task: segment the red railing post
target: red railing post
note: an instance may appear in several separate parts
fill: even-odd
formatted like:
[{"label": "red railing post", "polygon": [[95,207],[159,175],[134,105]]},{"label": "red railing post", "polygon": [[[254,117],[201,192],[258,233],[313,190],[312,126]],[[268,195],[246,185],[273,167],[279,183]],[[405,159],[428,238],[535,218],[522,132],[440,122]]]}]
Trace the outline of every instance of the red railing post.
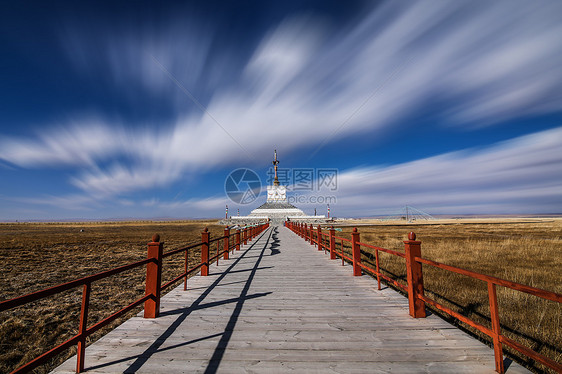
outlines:
[{"label": "red railing post", "polygon": [[377,278],[378,290],[381,290],[380,274],[379,257],[379,249],[375,250],[376,266],[376,274]]},{"label": "red railing post", "polygon": [[362,274],[362,270],[360,266],[358,265],[361,263],[361,259],[360,246],[358,243],[360,242],[360,235],[357,229],[358,228],[354,228],[352,234],[352,247],[353,269],[353,275],[356,276],[361,276]]},{"label": "red railing post", "polygon": [[415,233],[411,232],[408,235],[408,240],[404,241],[405,247],[407,279],[407,286],[409,305],[409,314],[415,318],[423,318],[426,316],[425,309],[425,302],[418,297],[424,294],[423,280],[422,265],[415,260],[415,257],[421,257],[421,241],[415,241],[416,237]]},{"label": "red railing post", "polygon": [[224,255],[223,259],[228,260],[229,258],[229,253],[230,249],[229,245],[230,231],[230,230],[227,225],[224,230],[224,237],[225,235],[224,241],[224,245],[223,252],[224,250]]},{"label": "red railing post", "polygon": [[335,234],[335,230],[333,226],[331,226],[329,231],[330,233],[330,259],[336,259],[336,254]]},{"label": "red railing post", "polygon": [[322,237],[322,232],[321,227],[318,223],[317,230],[317,246],[319,251],[323,250]]},{"label": "red railing post", "polygon": [[187,249],[185,250],[184,259],[184,270],[185,274],[184,281],[184,291],[188,290],[187,289],[187,286],[188,274],[187,274],[189,266],[188,262],[189,256],[188,254],[189,250]]},{"label": "red railing post", "polygon": [[491,316],[491,323],[493,335],[492,337],[493,341],[494,352],[495,360],[495,367],[497,372],[503,374],[504,372],[502,345],[500,338],[500,325],[498,307],[496,291],[496,285],[493,283],[488,281],[488,288],[489,304]]},{"label": "red railing post", "polygon": [[310,244],[314,246],[315,242],[314,241],[314,235],[313,226],[311,223],[309,227],[310,231]]},{"label": "red railing post", "polygon": [[305,241],[309,242],[308,241],[308,228],[306,223],[304,223],[304,233],[305,237],[304,235]]},{"label": "red railing post", "polygon": [[91,287],[91,283],[86,283],[83,287],[83,292],[82,299],[80,320],[79,331],[80,339],[77,346],[77,363],[76,372],[80,373],[84,371],[85,352],[86,344],[86,337],[85,333],[87,329],[87,325],[88,311],[90,295]]},{"label": "red railing post", "polygon": [[237,229],[236,232],[236,250],[239,251],[240,249],[241,237],[240,233],[240,229]]},{"label": "red railing post", "polygon": [[208,276],[209,272],[209,259],[210,233],[208,232],[208,228],[205,228],[202,233],[202,237],[201,242],[202,242],[201,249],[201,263],[203,264],[201,268],[201,276]]},{"label": "red railing post", "polygon": [[162,256],[163,252],[163,243],[160,243],[160,237],[157,233],[152,237],[152,242],[148,243],[148,258],[154,261],[147,264],[145,295],[149,295],[152,297],[145,302],[144,309],[144,318],[157,318],[159,314],[161,287]]},{"label": "red railing post", "polygon": [[243,230],[243,241],[244,245],[247,245],[248,237],[248,228],[246,225]]}]

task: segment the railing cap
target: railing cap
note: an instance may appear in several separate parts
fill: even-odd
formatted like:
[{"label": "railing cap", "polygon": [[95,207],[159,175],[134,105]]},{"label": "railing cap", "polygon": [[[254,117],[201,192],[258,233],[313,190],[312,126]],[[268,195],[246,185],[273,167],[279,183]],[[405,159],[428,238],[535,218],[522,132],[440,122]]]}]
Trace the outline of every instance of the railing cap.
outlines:
[{"label": "railing cap", "polygon": [[160,242],[160,235],[156,233],[152,236],[152,242]]}]

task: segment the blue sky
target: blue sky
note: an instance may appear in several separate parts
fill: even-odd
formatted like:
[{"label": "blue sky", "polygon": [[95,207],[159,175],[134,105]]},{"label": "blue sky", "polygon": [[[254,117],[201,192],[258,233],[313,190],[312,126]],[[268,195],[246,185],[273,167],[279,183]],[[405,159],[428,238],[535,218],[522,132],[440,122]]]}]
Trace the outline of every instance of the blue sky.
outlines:
[{"label": "blue sky", "polygon": [[317,197],[333,197],[332,216],[386,215],[408,204],[432,214],[526,214],[562,212],[562,5],[561,1],[438,1],[412,1],[164,2],[3,2],[0,14],[0,179],[0,220],[221,217],[226,203],[232,213],[246,214],[265,200],[264,191],[254,203],[241,205],[228,200],[223,184],[231,171],[240,167],[256,170],[265,186],[274,148],[278,151],[282,169],[337,169],[337,189],[292,190],[291,195],[307,198],[298,206],[309,213],[325,214],[326,205],[310,202]]}]

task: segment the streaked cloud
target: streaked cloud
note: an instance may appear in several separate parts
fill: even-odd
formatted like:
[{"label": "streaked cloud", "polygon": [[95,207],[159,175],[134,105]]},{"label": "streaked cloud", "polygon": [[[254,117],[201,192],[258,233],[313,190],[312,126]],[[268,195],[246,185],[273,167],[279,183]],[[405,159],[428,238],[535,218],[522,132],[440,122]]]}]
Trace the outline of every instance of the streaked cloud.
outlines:
[{"label": "streaked cloud", "polygon": [[[336,197],[337,202],[331,204],[332,216],[368,216],[397,213],[404,205],[410,205],[433,214],[478,213],[547,213],[562,211],[562,152],[562,127],[549,130],[501,142],[487,148],[462,150],[391,166],[376,166],[341,170],[337,177],[337,191],[326,189],[305,193],[299,191],[292,193],[304,196]],[[225,196],[211,196],[206,198],[192,198],[184,200],[171,200],[149,199],[137,204],[127,200],[115,202],[121,211],[134,217],[149,207],[154,216],[172,216],[185,217],[186,212],[192,216],[215,216],[224,211],[225,203],[233,209],[241,208],[243,214],[254,206],[236,205]],[[72,195],[65,197],[34,198],[24,202],[35,205],[50,205],[72,210],[109,205],[86,195]],[[304,204],[298,205],[310,214],[314,208],[323,208],[325,204]],[[263,195],[256,203],[263,200]]]},{"label": "streaked cloud", "polygon": [[461,212],[468,213],[545,213],[560,212],[562,208],[562,151],[562,127],[553,129],[499,143],[484,149],[472,149],[449,153],[392,166],[360,168],[342,172],[338,177],[337,204],[332,206],[335,215],[371,215],[397,212],[403,206],[410,205],[435,214],[442,213],[452,214]]},{"label": "streaked cloud", "polygon": [[[562,44],[559,37],[562,33],[562,3],[555,1],[508,1],[402,2],[386,1],[359,20],[354,27],[340,32],[310,16],[297,15],[268,30],[253,51],[226,49],[213,53],[214,29],[199,22],[173,17],[164,28],[128,29],[127,24],[93,36],[67,32],[62,41],[78,73],[105,74],[113,81],[113,89],[138,104],[151,105],[151,100],[173,102],[175,119],[156,124],[116,123],[101,113],[94,119],[90,116],[69,123],[41,129],[39,136],[0,138],[0,161],[26,168],[75,168],[69,182],[84,194],[97,198],[121,198],[134,191],[163,187],[178,180],[183,174],[226,165],[260,165],[275,145],[282,144],[285,150],[313,149],[338,138],[372,134],[378,130],[388,130],[405,118],[412,118],[430,104],[434,109],[433,117],[443,125],[476,128],[528,116],[562,111]],[[479,204],[478,193],[485,190],[490,198],[497,193],[525,204],[525,196],[537,198],[548,195],[560,180],[540,179],[529,183],[547,166],[529,165],[529,158],[515,151],[516,143],[508,143],[488,153],[454,153],[386,168],[361,169],[344,174],[364,193],[371,186],[379,196],[393,195],[398,190],[407,191],[411,199],[436,207],[449,198],[431,193],[439,180],[467,204]],[[158,65],[155,59],[207,108],[202,113]],[[548,142],[542,133],[521,142],[539,158],[547,156],[531,145]],[[357,196],[348,195],[339,202],[362,212]],[[376,188],[360,175],[376,173]],[[552,169],[560,169],[560,158],[548,159]],[[416,180],[417,190],[406,188],[408,180]],[[464,162],[467,172],[454,168]]]}]

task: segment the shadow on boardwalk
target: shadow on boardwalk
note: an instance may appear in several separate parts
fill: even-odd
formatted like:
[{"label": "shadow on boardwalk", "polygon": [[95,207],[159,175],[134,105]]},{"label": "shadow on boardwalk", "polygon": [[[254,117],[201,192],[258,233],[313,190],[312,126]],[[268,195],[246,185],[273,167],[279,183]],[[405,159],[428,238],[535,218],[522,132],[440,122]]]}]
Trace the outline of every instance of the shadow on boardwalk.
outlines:
[{"label": "shadow on boardwalk", "polygon": [[[89,368],[90,370],[94,370],[121,362],[125,362],[133,358],[137,358],[123,373],[136,373],[151,358],[153,354],[166,350],[170,350],[196,343],[203,340],[217,337],[221,337],[218,345],[213,354],[205,373],[214,373],[220,363],[224,350],[227,346],[245,301],[251,299],[265,296],[270,293],[260,293],[248,295],[249,288],[261,261],[270,239],[268,238],[266,243],[263,247],[254,266],[251,270],[243,270],[235,271],[233,270],[240,260],[244,258],[254,247],[257,243],[257,240],[252,244],[225,270],[220,275],[210,286],[205,288],[205,290],[189,307],[160,313],[160,317],[168,315],[179,315],[175,321],[155,340],[153,344],[142,353],[135,357],[130,357]],[[229,303],[236,303],[236,306],[227,325],[225,331],[197,339],[174,345],[165,348],[161,348],[162,344],[168,339],[193,311],[220,306]],[[240,297],[202,304],[203,300],[221,283],[228,274],[250,271],[251,273],[247,279]],[[267,235],[271,236],[271,230]],[[267,269],[268,267],[260,269]]]}]

